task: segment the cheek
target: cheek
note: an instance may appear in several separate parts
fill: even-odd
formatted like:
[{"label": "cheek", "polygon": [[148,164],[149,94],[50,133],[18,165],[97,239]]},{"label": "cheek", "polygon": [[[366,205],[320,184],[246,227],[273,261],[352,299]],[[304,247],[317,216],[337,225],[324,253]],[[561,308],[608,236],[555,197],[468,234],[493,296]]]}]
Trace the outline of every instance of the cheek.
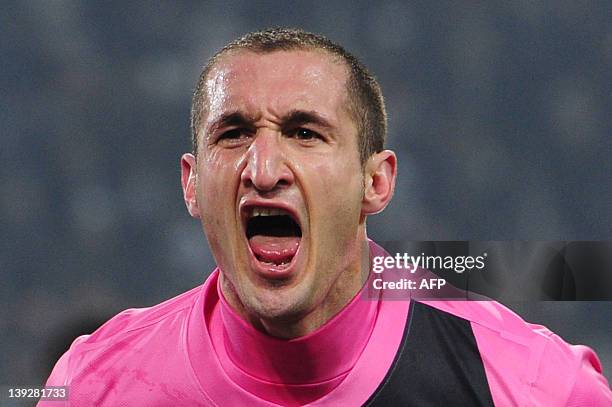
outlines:
[{"label": "cheek", "polygon": [[349,228],[356,227],[359,220],[363,190],[361,168],[350,163],[338,161],[318,166],[314,172],[317,176],[312,178],[316,185],[311,192],[311,198],[313,206],[313,212],[323,219],[330,228]]},{"label": "cheek", "polygon": [[352,163],[348,163],[343,160],[339,159],[334,162],[320,169],[320,173],[325,175],[320,177],[323,184],[323,189],[328,193],[346,202],[353,202],[352,206],[359,201],[363,191],[363,186],[361,168]]},{"label": "cheek", "polygon": [[[240,179],[240,169],[243,156],[239,152],[223,153],[219,150],[214,150],[206,154],[203,158],[198,170],[202,175],[200,180],[201,194],[203,198],[220,206],[228,207],[227,197],[227,193],[234,191]],[[219,199],[222,195],[223,199]]]},{"label": "cheek", "polygon": [[211,226],[218,227],[231,218],[229,214],[234,212],[235,208],[236,193],[240,178],[239,165],[240,161],[239,157],[234,157],[227,154],[220,154],[212,152],[204,157],[198,170],[201,175],[198,184],[199,189],[197,190],[199,200],[206,224]]}]

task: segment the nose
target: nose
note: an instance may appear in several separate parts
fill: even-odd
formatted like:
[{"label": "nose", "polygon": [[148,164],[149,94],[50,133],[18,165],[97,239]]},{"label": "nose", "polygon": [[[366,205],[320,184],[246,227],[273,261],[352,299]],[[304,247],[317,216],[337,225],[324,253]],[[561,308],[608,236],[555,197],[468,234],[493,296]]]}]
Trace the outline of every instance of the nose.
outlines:
[{"label": "nose", "polygon": [[282,140],[282,136],[275,132],[261,132],[256,135],[247,152],[247,163],[241,175],[241,180],[244,186],[251,187],[263,192],[269,192],[282,187],[291,185],[294,181],[293,173],[287,165],[287,158],[281,147]]}]

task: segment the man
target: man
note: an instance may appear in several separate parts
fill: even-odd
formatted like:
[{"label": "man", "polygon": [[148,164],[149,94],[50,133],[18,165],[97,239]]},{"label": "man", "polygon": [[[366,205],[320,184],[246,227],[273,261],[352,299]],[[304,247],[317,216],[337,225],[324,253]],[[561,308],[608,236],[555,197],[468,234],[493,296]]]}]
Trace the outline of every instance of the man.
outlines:
[{"label": "man", "polygon": [[572,347],[542,327],[529,325],[499,304],[469,301],[384,301],[384,293],[366,301],[371,260],[386,253],[366,237],[366,217],[383,210],[393,195],[396,173],[396,155],[383,147],[387,120],[378,83],[353,56],[323,37],[293,29],[275,29],[249,34],[225,47],[206,65],[195,91],[192,112],[193,153],[181,157],[183,196],[190,215],[200,219],[218,267],[202,286],[154,307],[122,312],[92,334],[78,338],[55,367],[46,385],[68,385],[72,405],[217,405],[222,406],[325,405],[336,406],[383,405],[582,405],[606,405],[612,398],[595,354],[586,347]]}]

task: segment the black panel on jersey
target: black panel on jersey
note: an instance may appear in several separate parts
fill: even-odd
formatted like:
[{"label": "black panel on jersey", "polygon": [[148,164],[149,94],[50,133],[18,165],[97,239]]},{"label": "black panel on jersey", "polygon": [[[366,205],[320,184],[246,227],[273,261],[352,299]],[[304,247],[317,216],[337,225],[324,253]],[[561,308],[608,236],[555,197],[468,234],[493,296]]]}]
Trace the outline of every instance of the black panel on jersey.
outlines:
[{"label": "black panel on jersey", "polygon": [[481,357],[469,321],[421,303],[413,302],[410,311],[399,352],[384,380],[376,391],[365,404],[370,407],[387,406],[494,406]]}]

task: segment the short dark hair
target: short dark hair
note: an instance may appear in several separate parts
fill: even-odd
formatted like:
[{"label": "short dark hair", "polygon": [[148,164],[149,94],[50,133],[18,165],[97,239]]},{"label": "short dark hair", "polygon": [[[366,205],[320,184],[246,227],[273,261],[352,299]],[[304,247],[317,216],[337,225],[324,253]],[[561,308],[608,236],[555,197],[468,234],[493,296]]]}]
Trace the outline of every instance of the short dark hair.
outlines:
[{"label": "short dark hair", "polygon": [[383,151],[387,129],[387,119],[384,102],[380,86],[374,77],[358,59],[347,51],[343,47],[320,35],[293,28],[273,28],[249,33],[227,45],[210,58],[199,77],[193,96],[191,112],[191,125],[193,154],[197,154],[198,142],[197,138],[198,132],[207,103],[206,82],[208,75],[217,62],[226,54],[232,51],[243,50],[259,53],[270,53],[276,51],[307,50],[321,50],[327,52],[332,56],[338,57],[340,61],[345,63],[348,69],[347,92],[351,112],[354,117],[358,131],[358,144],[360,158],[362,165],[373,153]]}]

